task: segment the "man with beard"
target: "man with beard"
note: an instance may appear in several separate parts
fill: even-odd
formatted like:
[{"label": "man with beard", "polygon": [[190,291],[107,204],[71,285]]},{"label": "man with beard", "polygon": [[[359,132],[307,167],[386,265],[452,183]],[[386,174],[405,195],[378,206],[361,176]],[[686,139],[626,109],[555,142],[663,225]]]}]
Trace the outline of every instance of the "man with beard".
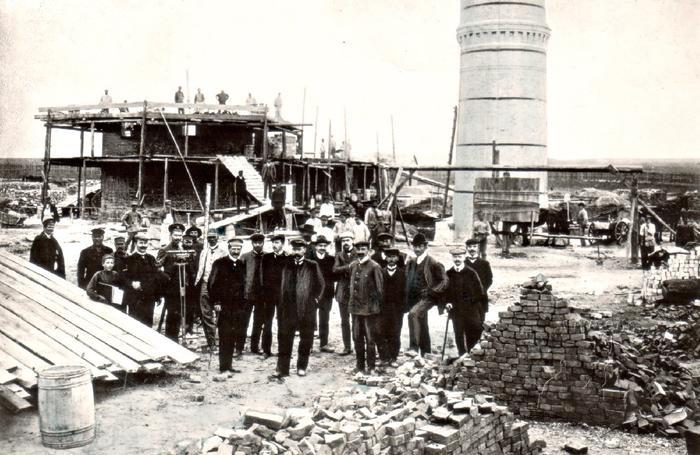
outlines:
[{"label": "man with beard", "polygon": [[[387,260],[386,250],[393,247],[394,236],[387,232],[377,235],[375,250],[376,250],[371,257],[372,260],[379,264],[382,268],[386,267],[388,261]],[[403,268],[405,265],[405,254],[399,252],[398,261],[397,265]]]},{"label": "man with beard", "polygon": [[186,280],[186,334],[192,334],[194,326],[200,312],[199,307],[199,299],[200,291],[195,283],[195,281],[201,248],[197,247],[195,235],[186,233],[182,238],[183,250],[192,252],[187,257]]},{"label": "man with beard", "polygon": [[113,242],[115,247],[114,256],[115,263],[114,268],[116,272],[120,273],[124,271],[126,267],[126,260],[128,256],[126,249],[126,240],[124,236],[119,236],[114,238]]},{"label": "man with beard", "polygon": [[180,285],[187,286],[187,277],[191,276],[190,263],[184,259],[185,267],[185,283],[180,283],[179,267],[178,263],[182,263],[185,250],[182,240],[185,228],[183,224],[179,223],[174,223],[169,226],[170,238],[170,242],[164,247],[159,250],[157,254],[157,263],[163,267],[163,271],[169,276],[171,285],[168,288],[165,295],[165,309],[167,313],[165,321],[165,335],[169,338],[177,342],[180,329],[181,319],[180,296]]},{"label": "man with beard", "polygon": [[245,288],[244,297],[246,302],[245,325],[246,330],[243,332],[242,336],[236,343],[236,349],[235,356],[239,357],[243,352],[247,330],[250,321],[251,313],[254,313],[250,347],[251,352],[255,354],[260,354],[260,350],[259,343],[264,319],[263,314],[264,291],[263,276],[263,251],[265,236],[260,233],[254,233],[250,238],[252,245],[252,250],[242,255],[241,260],[245,268]]},{"label": "man with beard", "polygon": [[413,238],[412,245],[416,257],[408,259],[406,266],[406,296],[409,309],[408,321],[409,325],[410,349],[414,351],[420,351],[420,355],[431,354],[431,344],[428,320],[428,310],[438,303],[448,284],[448,279],[444,268],[440,262],[427,254],[428,243],[423,233],[419,233]]},{"label": "man with beard", "polygon": [[104,230],[100,228],[95,228],[91,230],[92,238],[92,246],[86,248],[81,251],[77,265],[77,276],[78,286],[83,289],[86,289],[87,285],[94,275],[103,268],[102,263],[103,258],[106,254],[110,254],[114,251],[110,247],[103,245],[104,235]]},{"label": "man with beard", "polygon": [[351,339],[350,318],[348,310],[348,303],[350,295],[350,266],[357,262],[357,255],[354,249],[354,235],[349,231],[340,233],[341,249],[335,258],[335,262],[332,270],[335,275],[337,282],[335,297],[339,305],[339,309],[341,318],[341,327],[344,349],[339,355],[345,356],[352,353]]},{"label": "man with beard", "polygon": [[334,289],[334,278],[333,267],[335,262],[335,258],[326,252],[329,245],[329,240],[322,235],[314,236],[313,245],[314,250],[309,258],[316,262],[320,267],[325,283],[325,290],[318,307],[318,327],[320,342],[320,352],[333,353],[334,349],[328,345],[329,329],[329,318],[332,304]]},{"label": "man with beard", "polygon": [[282,271],[279,304],[277,315],[278,321],[278,349],[277,378],[288,377],[295,332],[300,331],[300,340],[298,348],[297,371],[298,376],[306,376],[309,356],[313,343],[314,327],[316,311],[319,301],[323,296],[325,287],[322,273],[317,263],[305,258],[306,252],[306,243],[302,240],[296,240],[291,241],[292,251],[292,259],[287,261]]},{"label": "man with beard", "polygon": [[[453,266],[447,272],[449,283],[445,295],[446,308],[448,312],[447,316],[452,318],[455,340],[460,356],[471,350],[479,340],[483,329],[482,323],[484,319],[482,312],[485,305],[486,296],[477,272],[465,265],[466,250],[462,248],[456,248],[450,251],[453,258]],[[480,249],[480,239],[476,238],[476,249]]]},{"label": "man with beard", "polygon": [[[382,303],[383,283],[381,267],[369,258],[369,242],[364,241],[355,243],[357,255],[357,260],[350,268],[350,295],[348,310],[352,316],[353,338],[356,354],[356,370],[363,373],[367,365],[370,375],[375,374],[376,358],[375,342],[378,334],[379,315]],[[385,357],[385,352],[380,352],[381,358]]]},{"label": "man with beard", "polygon": [[214,261],[208,283],[208,294],[218,318],[217,324],[219,333],[219,368],[221,372],[240,372],[232,368],[232,360],[236,341],[245,336],[246,328],[244,323],[245,315],[245,303],[244,299],[245,285],[245,267],[240,259],[240,254],[243,243],[242,239],[232,238],[228,241],[228,254]]},{"label": "man with beard", "polygon": [[153,324],[153,314],[156,300],[159,296],[158,289],[163,289],[168,283],[167,276],[159,272],[156,260],[153,256],[147,253],[149,239],[145,233],[138,233],[134,238],[137,250],[126,259],[126,269],[122,272],[124,287],[123,303],[128,309],[129,315],[151,328]]},{"label": "man with beard", "polygon": [[380,328],[377,343],[382,362],[397,368],[397,358],[400,351],[401,341],[401,333],[404,315],[406,311],[405,292],[405,268],[400,264],[401,258],[399,250],[394,248],[382,250],[386,257],[386,265],[383,269],[383,300],[380,313]]},{"label": "man with beard", "polygon": [[274,234],[271,238],[273,252],[268,253],[263,256],[263,279],[266,284],[263,289],[264,297],[263,308],[262,312],[263,316],[261,348],[265,359],[269,358],[272,354],[271,350],[272,340],[272,326],[276,308],[278,304],[280,296],[280,287],[282,270],[289,257],[284,253],[285,237],[283,234]]},{"label": "man with beard", "polygon": [[215,346],[216,334],[216,317],[212,303],[209,294],[209,290],[207,284],[212,270],[213,264],[216,260],[227,255],[227,250],[218,244],[218,236],[216,230],[210,230],[207,236],[207,245],[200,254],[195,281],[195,286],[199,286],[199,306],[202,319],[202,323],[208,347],[212,350]]},{"label": "man with beard", "polygon": [[40,267],[65,279],[65,263],[62,250],[58,242],[53,235],[55,226],[55,220],[51,217],[45,217],[43,220],[43,232],[36,236],[33,241],[30,252],[30,262]]},{"label": "man with beard", "polygon": [[485,322],[485,316],[488,311],[488,291],[493,282],[493,276],[491,267],[488,261],[479,257],[480,247],[480,240],[475,238],[466,240],[467,257],[465,263],[465,265],[475,271],[479,277],[484,293],[484,298],[482,302],[482,322]]}]

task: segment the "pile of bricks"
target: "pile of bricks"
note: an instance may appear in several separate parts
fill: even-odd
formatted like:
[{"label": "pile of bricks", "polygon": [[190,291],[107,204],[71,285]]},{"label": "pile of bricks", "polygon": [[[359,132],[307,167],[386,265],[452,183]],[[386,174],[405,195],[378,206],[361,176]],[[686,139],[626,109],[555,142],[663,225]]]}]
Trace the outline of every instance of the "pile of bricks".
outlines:
[{"label": "pile of bricks", "polygon": [[446,380],[446,386],[452,389],[494,394],[497,401],[507,403],[510,409],[522,416],[532,418],[554,417],[595,424],[622,424],[625,417],[627,391],[607,385],[612,367],[611,360],[598,355],[589,321],[571,309],[567,301],[552,295],[551,286],[547,285],[538,290],[534,287],[522,287],[519,303],[500,313],[500,321],[485,332],[480,345],[471,352],[471,358],[465,357],[458,359]]},{"label": "pile of bricks", "polygon": [[645,270],[643,274],[642,293],[642,299],[648,303],[654,303],[664,299],[662,287],[664,281],[674,279],[692,279],[700,277],[700,258],[697,247],[688,251],[670,253],[669,258],[667,262],[668,266],[664,265],[658,268],[652,266],[650,270]]},{"label": "pile of bricks", "polygon": [[[447,391],[435,385],[445,379],[436,362],[417,358],[401,365],[391,377],[373,377],[357,376],[358,386],[319,394],[311,408],[289,408],[284,414],[249,410],[245,413],[241,429],[220,428],[215,435],[205,440],[183,441],[170,452],[177,455],[212,453],[229,455],[240,454],[314,454],[318,455],[349,454],[391,455],[396,454],[533,454],[540,453],[545,444],[541,440],[530,444],[527,423],[517,420],[506,407],[497,405],[491,396],[478,394],[470,396],[463,391]],[[367,383],[382,384],[368,387]]]}]

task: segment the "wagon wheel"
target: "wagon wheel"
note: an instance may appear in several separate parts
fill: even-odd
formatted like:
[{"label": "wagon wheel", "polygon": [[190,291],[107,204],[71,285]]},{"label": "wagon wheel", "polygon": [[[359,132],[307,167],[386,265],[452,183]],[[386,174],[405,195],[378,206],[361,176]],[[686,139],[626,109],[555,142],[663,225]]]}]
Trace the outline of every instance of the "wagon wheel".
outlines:
[{"label": "wagon wheel", "polygon": [[626,242],[628,237],[629,231],[629,224],[624,221],[620,221],[615,225],[614,232],[614,237],[617,244],[620,245]]},{"label": "wagon wheel", "polygon": [[[600,236],[600,232],[595,229],[593,224],[591,223],[588,229],[587,235],[590,237],[596,237]],[[598,244],[603,242],[600,240],[589,240],[590,244],[593,245]]]}]

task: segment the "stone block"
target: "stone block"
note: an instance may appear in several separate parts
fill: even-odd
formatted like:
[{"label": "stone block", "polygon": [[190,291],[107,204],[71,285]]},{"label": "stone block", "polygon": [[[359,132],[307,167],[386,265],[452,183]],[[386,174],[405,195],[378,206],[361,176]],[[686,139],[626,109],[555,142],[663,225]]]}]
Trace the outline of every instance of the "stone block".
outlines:
[{"label": "stone block", "polygon": [[274,413],[251,410],[247,410],[244,415],[243,422],[245,426],[250,426],[255,423],[266,426],[271,429],[278,430],[284,427],[287,422],[286,416]]}]

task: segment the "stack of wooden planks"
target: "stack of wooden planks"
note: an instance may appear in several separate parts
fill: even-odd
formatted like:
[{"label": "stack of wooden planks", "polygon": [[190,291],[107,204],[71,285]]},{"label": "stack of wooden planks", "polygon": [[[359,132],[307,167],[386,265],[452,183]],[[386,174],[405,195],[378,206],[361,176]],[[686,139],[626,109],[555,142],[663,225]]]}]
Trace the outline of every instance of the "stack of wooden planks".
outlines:
[{"label": "stack of wooden planks", "polygon": [[82,289],[12,254],[0,251],[0,403],[14,413],[30,407],[28,390],[36,387],[38,373],[49,366],[63,364],[84,365],[91,369],[93,379],[109,381],[117,380],[116,374],[160,371],[164,362],[190,363],[197,359],[197,355],[116,309],[89,299]]}]

